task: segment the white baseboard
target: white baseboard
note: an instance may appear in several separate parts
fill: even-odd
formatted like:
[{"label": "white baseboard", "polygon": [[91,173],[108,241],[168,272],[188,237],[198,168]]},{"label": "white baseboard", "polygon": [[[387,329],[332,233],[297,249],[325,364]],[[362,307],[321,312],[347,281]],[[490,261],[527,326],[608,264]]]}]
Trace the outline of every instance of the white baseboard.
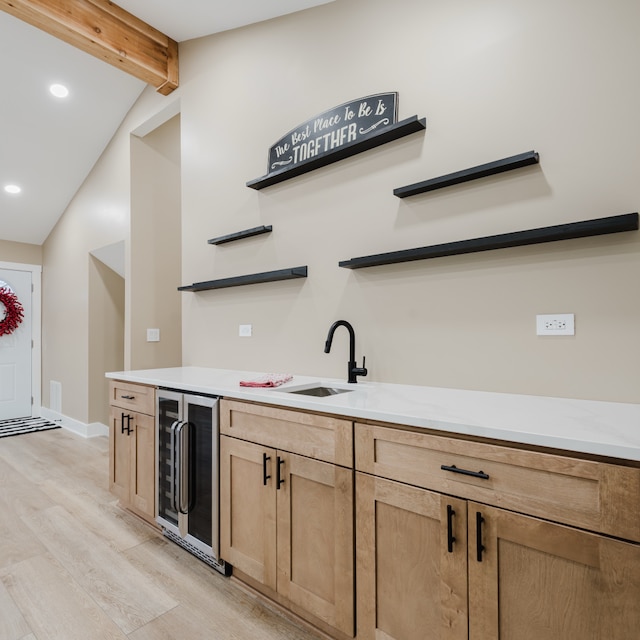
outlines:
[{"label": "white baseboard", "polygon": [[109,431],[108,426],[98,422],[88,424],[76,420],[45,407],[41,407],[40,411],[40,415],[50,421],[59,424],[64,428],[83,437],[88,438],[103,436],[109,436]]}]

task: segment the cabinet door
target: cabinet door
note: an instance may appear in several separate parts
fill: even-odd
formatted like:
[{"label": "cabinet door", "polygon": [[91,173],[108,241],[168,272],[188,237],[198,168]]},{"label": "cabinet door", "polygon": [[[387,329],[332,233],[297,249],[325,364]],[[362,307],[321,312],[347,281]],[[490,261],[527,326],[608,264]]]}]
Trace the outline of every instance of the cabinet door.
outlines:
[{"label": "cabinet door", "polygon": [[221,558],[270,589],[276,590],[276,516],[275,471],[276,454],[275,450],[232,438],[220,436],[220,536]]},{"label": "cabinet door", "polygon": [[[217,464],[218,456],[218,440],[217,425],[217,399],[194,396],[185,396],[184,416],[188,424],[188,434],[191,471],[190,508],[187,527],[188,534],[212,547],[215,556],[219,558],[218,527],[218,511],[217,506],[218,484]],[[214,508],[214,494],[216,499]]]},{"label": "cabinet door", "polygon": [[356,473],[356,529],[358,534],[356,558],[357,574],[358,640],[463,640],[467,638],[467,515],[466,501],[361,473]]},{"label": "cabinet door", "polygon": [[278,451],[276,464],[280,463],[280,477],[283,481],[277,491],[277,506],[278,528],[277,534],[278,592],[290,601],[350,637],[354,635],[353,478],[352,470],[300,456]]},{"label": "cabinet door", "polygon": [[638,637],[640,626],[640,546],[497,509],[469,502],[469,604],[470,640],[497,640],[502,637],[511,640],[627,640]]},{"label": "cabinet door", "polygon": [[155,423],[154,418],[148,415],[134,413],[131,423],[131,433],[128,437],[130,441],[131,453],[130,489],[129,500],[131,508],[150,521],[155,521],[155,477],[156,473],[155,464],[155,452],[156,448],[155,439]]},{"label": "cabinet door", "polygon": [[125,505],[129,505],[131,465],[131,440],[126,430],[121,429],[125,419],[125,426],[128,426],[125,416],[132,414],[119,408],[110,406],[109,444],[110,454],[109,487],[111,492]]}]

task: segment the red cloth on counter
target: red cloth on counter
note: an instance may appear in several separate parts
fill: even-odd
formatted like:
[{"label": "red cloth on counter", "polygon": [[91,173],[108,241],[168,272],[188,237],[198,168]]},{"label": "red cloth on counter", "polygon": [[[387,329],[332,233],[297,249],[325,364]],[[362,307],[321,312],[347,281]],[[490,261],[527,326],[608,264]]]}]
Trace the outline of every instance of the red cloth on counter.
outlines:
[{"label": "red cloth on counter", "polygon": [[289,374],[267,374],[251,380],[242,380],[239,384],[244,387],[277,387],[293,379],[293,376]]}]

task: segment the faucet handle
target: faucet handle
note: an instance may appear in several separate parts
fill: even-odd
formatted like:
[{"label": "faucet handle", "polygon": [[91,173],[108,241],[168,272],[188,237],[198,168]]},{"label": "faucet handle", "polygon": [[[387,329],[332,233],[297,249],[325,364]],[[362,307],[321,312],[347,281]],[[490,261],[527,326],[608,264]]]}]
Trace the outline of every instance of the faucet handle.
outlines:
[{"label": "faucet handle", "polygon": [[356,376],[365,376],[369,373],[365,366],[366,358],[367,357],[363,356],[363,360],[362,367],[357,367],[357,366],[352,369],[352,373]]}]

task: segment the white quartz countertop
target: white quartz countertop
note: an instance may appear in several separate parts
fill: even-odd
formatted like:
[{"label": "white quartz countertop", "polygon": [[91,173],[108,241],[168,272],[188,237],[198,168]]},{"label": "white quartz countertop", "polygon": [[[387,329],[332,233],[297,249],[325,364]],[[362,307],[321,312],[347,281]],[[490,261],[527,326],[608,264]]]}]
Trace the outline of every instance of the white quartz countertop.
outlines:
[{"label": "white quartz countertop", "polygon": [[[188,392],[221,396],[350,417],[374,420],[455,433],[636,461],[640,461],[640,404],[583,400],[369,382],[360,379],[356,385],[334,379],[294,375],[290,382],[275,388],[259,388],[241,387],[239,381],[259,378],[263,373],[196,367],[169,368],[106,373],[108,378],[181,390]],[[290,389],[319,385],[353,389],[347,393],[324,397],[314,397],[288,393]]]}]

